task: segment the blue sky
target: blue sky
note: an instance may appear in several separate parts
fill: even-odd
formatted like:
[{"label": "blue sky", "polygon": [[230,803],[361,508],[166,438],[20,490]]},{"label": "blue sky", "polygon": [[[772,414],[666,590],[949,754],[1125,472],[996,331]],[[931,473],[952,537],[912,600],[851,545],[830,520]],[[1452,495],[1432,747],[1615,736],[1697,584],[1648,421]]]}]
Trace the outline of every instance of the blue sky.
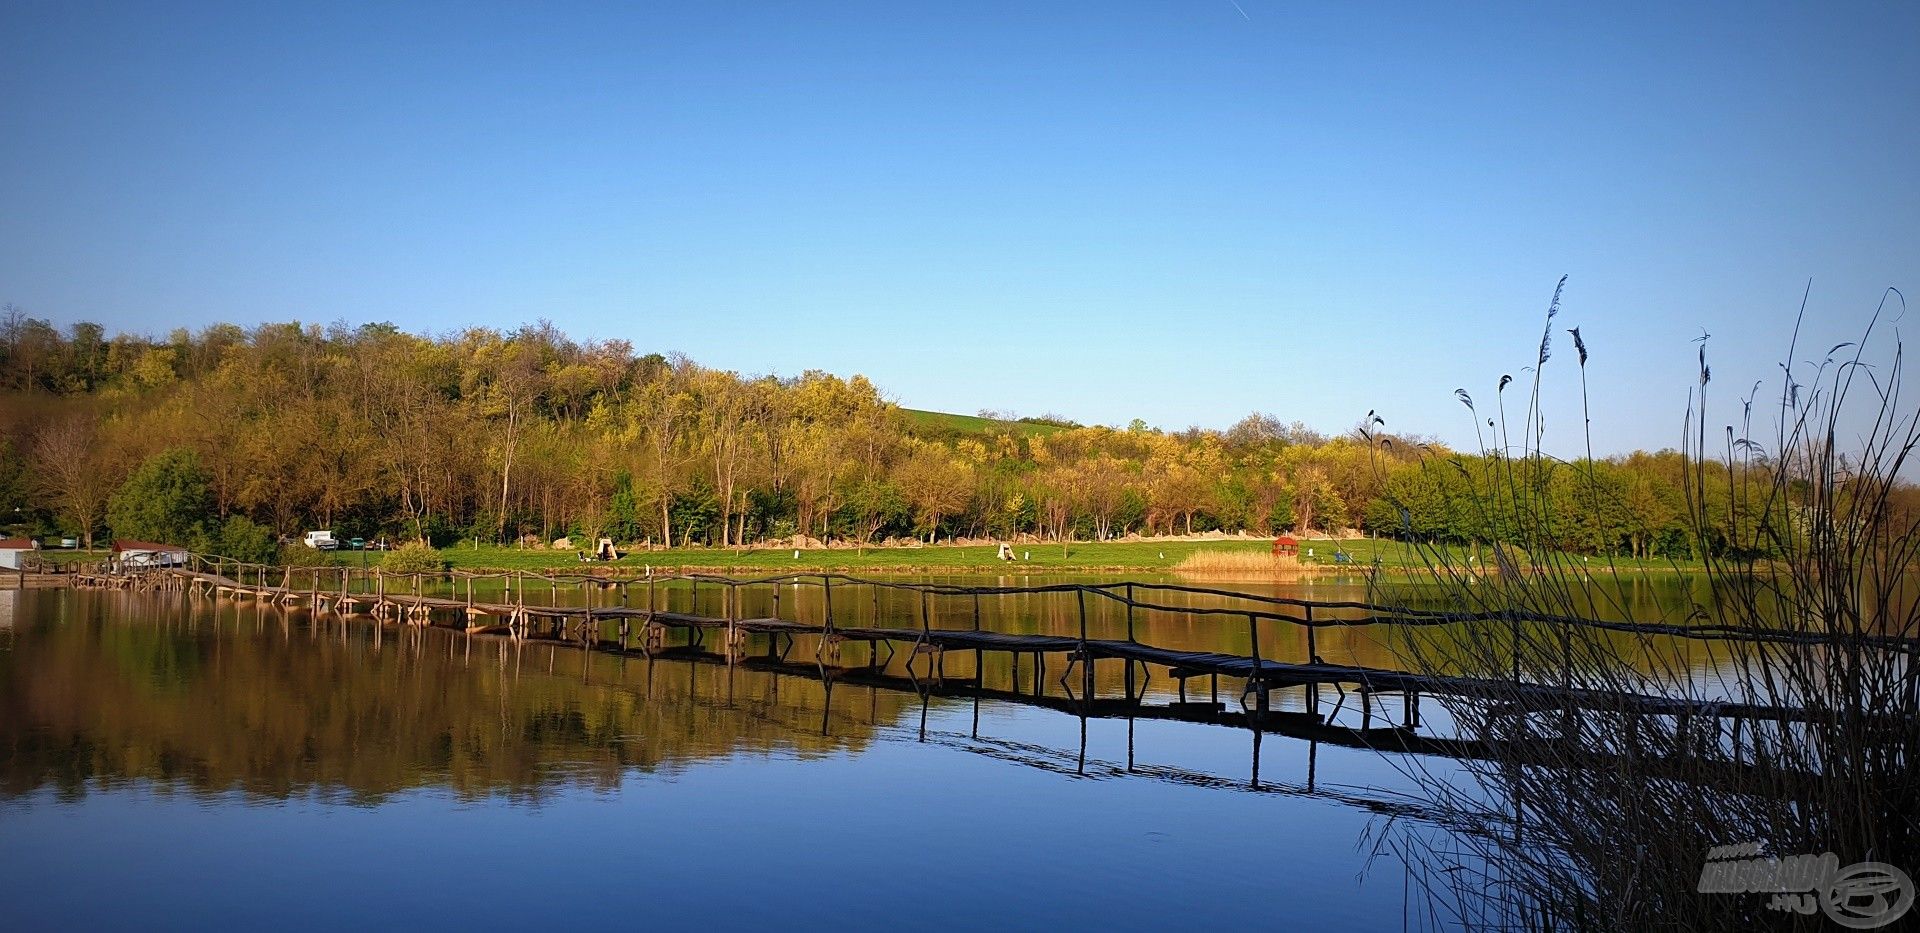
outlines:
[{"label": "blue sky", "polygon": [[[1810,345],[1850,339],[1889,285],[1920,295],[1920,4],[1501,6],[1283,4],[1261,0],[1138,3],[232,4],[8,2],[0,6],[0,296],[41,317],[154,334],[223,320],[390,321],[417,332],[550,319],[576,337],[617,338],[743,372],[860,371],[912,408],[1054,412],[1088,422],[1224,426],[1255,409],[1337,431],[1377,408],[1394,428],[1472,441],[1456,386],[1487,399],[1499,375],[1530,364],[1554,281],[1570,274],[1560,326],[1581,325],[1592,350],[1596,445],[1603,451],[1674,445],[1695,369],[1693,337],[1710,330],[1716,383],[1733,391],[1774,376],[1808,279]],[[1561,333],[1549,374],[1550,433],[1577,442],[1572,347]]]}]

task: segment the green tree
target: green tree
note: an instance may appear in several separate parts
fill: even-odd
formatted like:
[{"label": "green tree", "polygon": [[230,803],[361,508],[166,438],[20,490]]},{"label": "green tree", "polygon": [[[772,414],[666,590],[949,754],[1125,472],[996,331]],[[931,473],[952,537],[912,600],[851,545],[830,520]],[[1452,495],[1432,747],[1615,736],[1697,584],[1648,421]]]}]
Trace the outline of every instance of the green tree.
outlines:
[{"label": "green tree", "polygon": [[897,485],[888,481],[872,480],[856,484],[848,495],[845,508],[853,535],[862,548],[868,546],[879,532],[888,525],[903,521],[911,514],[909,504]]},{"label": "green tree", "polygon": [[117,536],[165,543],[184,544],[194,542],[203,535],[214,514],[214,502],[207,474],[194,453],[183,449],[174,449],[157,454],[143,463],[111,498],[108,507],[108,521]]},{"label": "green tree", "polygon": [[612,495],[609,500],[606,524],[608,533],[620,542],[637,540],[640,534],[639,505],[635,495],[632,473],[621,469],[615,475]]}]

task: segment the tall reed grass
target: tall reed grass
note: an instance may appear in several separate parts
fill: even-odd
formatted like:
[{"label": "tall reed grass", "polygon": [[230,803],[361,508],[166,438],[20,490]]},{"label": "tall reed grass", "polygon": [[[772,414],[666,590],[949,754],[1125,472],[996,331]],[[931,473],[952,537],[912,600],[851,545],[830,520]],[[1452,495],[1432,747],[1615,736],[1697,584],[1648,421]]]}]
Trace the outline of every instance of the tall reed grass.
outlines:
[{"label": "tall reed grass", "polygon": [[[1805,298],[1775,398],[1756,389],[1732,402],[1740,417],[1722,419],[1704,334],[1686,413],[1687,523],[1706,568],[1704,584],[1654,618],[1621,598],[1638,572],[1580,560],[1551,546],[1551,497],[1540,494],[1554,474],[1572,471],[1586,497],[1607,494],[1593,481],[1590,433],[1585,461],[1548,456],[1541,387],[1550,363],[1561,294],[1557,287],[1517,419],[1509,421],[1510,377],[1501,377],[1491,414],[1460,390],[1495,468],[1459,507],[1477,510],[1505,543],[1485,542],[1502,571],[1478,580],[1454,550],[1412,542],[1424,588],[1463,610],[1493,614],[1493,621],[1460,624],[1448,637],[1401,641],[1397,649],[1412,669],[1516,684],[1507,696],[1440,700],[1461,736],[1510,753],[1447,767],[1402,763],[1446,824],[1474,829],[1440,836],[1399,826],[1375,837],[1381,852],[1398,854],[1427,896],[1426,919],[1435,925],[1509,929],[1674,929],[1833,928],[1828,917],[1770,910],[1767,896],[1702,893],[1697,887],[1710,847],[1756,842],[1763,857],[1834,852],[1842,865],[1876,860],[1920,875],[1920,606],[1913,577],[1920,532],[1904,472],[1920,438],[1920,409],[1902,395],[1902,346],[1879,336],[1904,300],[1890,289],[1858,338],[1833,346],[1818,363],[1801,362]],[[1519,624],[1529,615],[1583,616],[1730,628],[1731,639],[1685,642],[1624,639],[1585,628]],[[1660,694],[1701,703],[1698,715],[1644,715],[1629,706],[1571,702],[1574,696]],[[1574,327],[1584,424],[1591,424],[1586,386],[1589,346]],[[1715,702],[1800,712],[1793,715],[1715,716]],[[1525,559],[1535,572],[1505,572]],[[1541,702],[1541,687],[1566,702]]]},{"label": "tall reed grass", "polygon": [[1173,572],[1181,576],[1197,580],[1247,580],[1260,581],[1298,576],[1308,571],[1294,555],[1278,555],[1253,551],[1227,551],[1203,549],[1194,552],[1173,567]]}]

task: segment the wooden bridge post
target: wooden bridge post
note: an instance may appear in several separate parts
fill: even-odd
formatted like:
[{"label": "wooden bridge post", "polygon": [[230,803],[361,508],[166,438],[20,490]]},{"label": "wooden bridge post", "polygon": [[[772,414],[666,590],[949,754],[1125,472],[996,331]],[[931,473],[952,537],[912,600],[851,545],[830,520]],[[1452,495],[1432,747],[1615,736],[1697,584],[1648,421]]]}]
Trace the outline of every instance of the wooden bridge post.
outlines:
[{"label": "wooden bridge post", "polygon": [[620,593],[620,608],[623,612],[620,618],[618,633],[620,641],[620,653],[625,654],[628,650],[628,643],[630,632],[630,618],[623,613],[629,608],[629,594],[628,585],[623,581],[619,581],[617,585]]},{"label": "wooden bridge post", "polygon": [[[984,652],[982,648],[976,647],[975,652],[974,685],[977,690],[984,687]],[[982,628],[981,616],[980,593],[976,591],[972,594],[973,608],[973,630],[978,633]],[[975,712],[976,716],[975,730],[977,734],[977,722],[978,692],[975,696],[976,704]]]},{"label": "wooden bridge post", "polygon": [[1259,644],[1258,627],[1258,618],[1250,611],[1247,616],[1249,626],[1254,680],[1250,682],[1256,692],[1256,709],[1263,717],[1269,711],[1269,695],[1264,674],[1264,667]]},{"label": "wooden bridge post", "polygon": [[1076,594],[1078,605],[1080,628],[1080,658],[1083,669],[1083,703],[1091,704],[1094,698],[1095,684],[1094,667],[1088,640],[1088,626],[1084,587],[1076,587]]},{"label": "wooden bridge post", "polygon": [[1521,683],[1521,637],[1519,617],[1517,613],[1510,613],[1511,630],[1513,655],[1512,660],[1512,679],[1515,684]]},{"label": "wooden bridge post", "polygon": [[[931,593],[922,588],[919,592],[920,598],[920,613],[923,630],[923,638],[929,636],[931,631],[930,618],[930,601]],[[934,645],[934,661],[931,675],[944,682],[944,645]]]},{"label": "wooden bridge post", "polygon": [[516,570],[513,575],[514,604],[515,608],[513,624],[509,627],[513,637],[522,639],[526,637],[529,626],[529,622],[524,600],[525,580],[525,570]]},{"label": "wooden bridge post", "polygon": [[[1320,660],[1317,653],[1316,637],[1317,627],[1314,621],[1313,606],[1309,603],[1304,609],[1306,627],[1309,664],[1319,664]],[[1306,697],[1309,703],[1311,714],[1317,718],[1319,705],[1318,699],[1319,686],[1317,682],[1308,682],[1306,689]]]},{"label": "wooden bridge post", "polygon": [[1127,629],[1129,642],[1136,642],[1135,617],[1135,594],[1133,582],[1128,582],[1126,586],[1127,614]]}]

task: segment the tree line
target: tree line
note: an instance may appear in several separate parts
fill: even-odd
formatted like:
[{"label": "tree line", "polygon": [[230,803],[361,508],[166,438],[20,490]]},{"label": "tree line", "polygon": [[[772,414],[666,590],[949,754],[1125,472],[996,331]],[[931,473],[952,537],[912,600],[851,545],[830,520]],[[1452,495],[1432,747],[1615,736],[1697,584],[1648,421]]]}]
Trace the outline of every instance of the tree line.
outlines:
[{"label": "tree line", "polygon": [[[340,536],[507,542],[576,538],[727,547],[804,537],[870,544],[893,538],[1091,539],[1215,530],[1308,533],[1360,528],[1381,534],[1464,542],[1500,539],[1503,525],[1481,482],[1505,468],[1499,455],[1457,454],[1432,441],[1360,431],[1331,437],[1257,413],[1224,430],[1083,426],[1055,418],[969,430],[900,409],[861,375],[746,376],[701,366],[680,355],[638,352],[625,340],[576,342],[544,322],[508,332],[476,327],[443,335],[412,335],[389,324],[216,326],[155,339],[78,323],[63,331],[10,307],[0,319],[0,505],[31,533],[163,539],[250,557],[307,528],[331,528]],[[1686,557],[1708,546],[1685,522],[1686,459],[1670,450],[1568,464],[1539,463],[1528,495],[1552,498],[1557,539],[1574,551]],[[1737,500],[1732,473],[1712,478],[1709,493]]]}]

